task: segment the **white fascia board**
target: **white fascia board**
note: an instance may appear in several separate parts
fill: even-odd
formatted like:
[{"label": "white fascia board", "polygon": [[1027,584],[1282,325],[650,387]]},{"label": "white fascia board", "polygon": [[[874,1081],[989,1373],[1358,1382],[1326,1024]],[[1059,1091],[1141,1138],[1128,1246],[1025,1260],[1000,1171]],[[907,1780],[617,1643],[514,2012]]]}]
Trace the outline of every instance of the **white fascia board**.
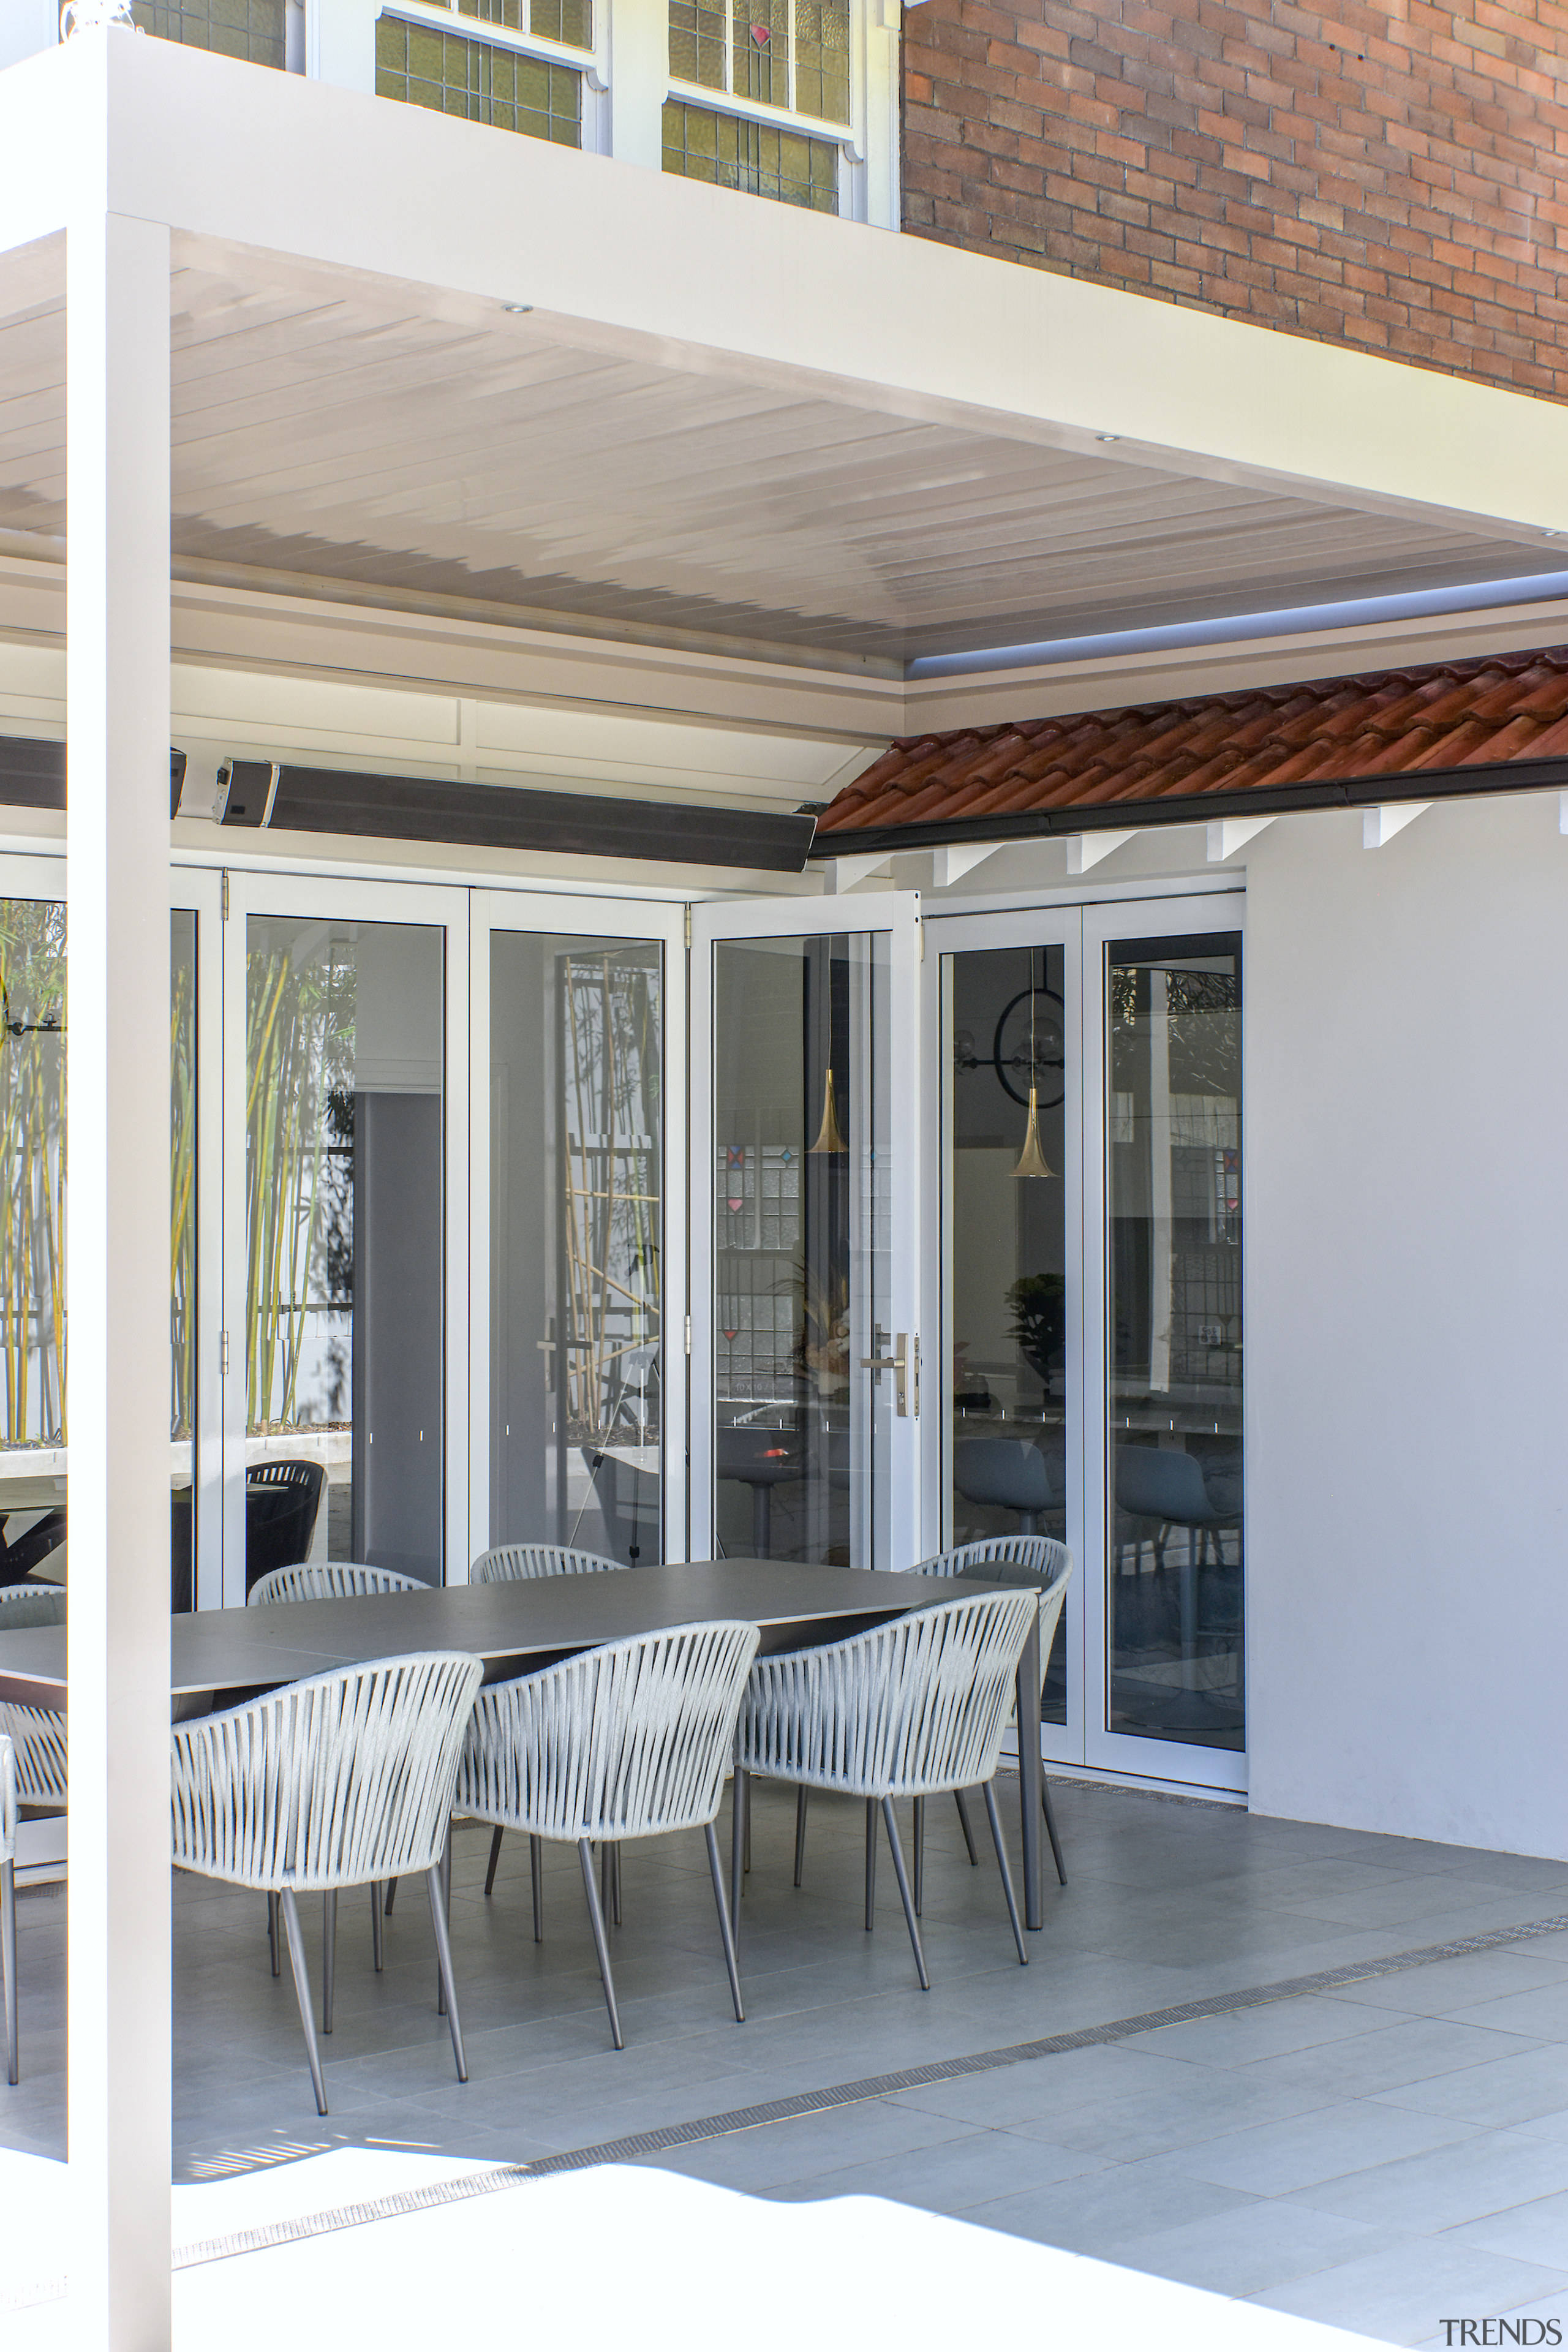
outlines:
[{"label": "white fascia board", "polygon": [[[832,398],[1170,472],[1331,498],[1363,509],[1511,529],[1532,547],[1547,527],[1568,529],[1568,415],[1554,404],[776,204],[737,205],[731,194],[119,30],[72,41],[0,77],[0,156],[22,141],[59,190],[58,141],[75,157],[95,109],[109,101],[99,173],[112,209],[169,223],[174,231],[421,285],[453,301],[454,323],[473,323],[468,303],[531,302],[537,321],[572,342]],[[26,199],[34,236],[47,233],[47,194]],[[0,195],[26,190],[8,160]]]}]

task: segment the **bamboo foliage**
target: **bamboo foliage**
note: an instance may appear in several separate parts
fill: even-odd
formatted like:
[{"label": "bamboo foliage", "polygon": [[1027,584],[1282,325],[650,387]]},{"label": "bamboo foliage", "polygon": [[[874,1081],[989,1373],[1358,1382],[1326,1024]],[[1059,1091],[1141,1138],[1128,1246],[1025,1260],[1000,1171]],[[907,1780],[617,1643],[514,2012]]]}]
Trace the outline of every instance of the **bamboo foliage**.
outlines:
[{"label": "bamboo foliage", "polygon": [[194,929],[188,950],[177,932],[173,944],[171,983],[171,1329],[173,1369],[171,1433],[175,1441],[192,1438],[195,1425],[195,1033]]},{"label": "bamboo foliage", "polygon": [[333,1241],[340,1239],[346,1208],[333,1137],[351,1115],[353,1063],[354,973],[353,954],[308,940],[253,946],[247,957],[247,1418],[252,1434],[293,1425],[299,1408],[298,1387],[310,1302],[324,1300],[332,1284]]},{"label": "bamboo foliage", "polygon": [[9,1445],[61,1444],[65,1442],[64,1189],[66,1179],[65,1072],[65,909],[58,902],[0,899],[0,1347],[4,1350],[0,1442]]},{"label": "bamboo foliage", "polygon": [[605,953],[560,958],[566,1149],[563,1164],[563,1234],[565,1265],[565,1386],[569,1428],[581,1442],[603,1438],[616,1425],[629,1385],[647,1402],[644,1382],[629,1377],[636,1351],[658,1346],[660,1328],[660,1084],[658,966],[631,956]]}]

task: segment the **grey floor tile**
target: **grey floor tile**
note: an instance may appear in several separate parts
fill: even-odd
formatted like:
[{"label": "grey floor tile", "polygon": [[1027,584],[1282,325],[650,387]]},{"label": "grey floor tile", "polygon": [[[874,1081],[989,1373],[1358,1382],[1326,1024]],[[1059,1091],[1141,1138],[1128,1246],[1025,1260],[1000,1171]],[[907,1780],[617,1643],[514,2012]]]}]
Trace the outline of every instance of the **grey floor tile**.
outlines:
[{"label": "grey floor tile", "polygon": [[1381,2255],[1409,2243],[1405,2235],[1265,2198],[1209,2218],[1129,2241],[1116,2258],[1126,2266],[1234,2297],[1244,2298],[1354,2260]]},{"label": "grey floor tile", "polygon": [[1352,2218],[1397,2228],[1436,2233],[1534,2198],[1568,2189],[1568,2147],[1507,2131],[1475,2131],[1465,2141],[1347,2174],[1296,2192],[1300,2201]]},{"label": "grey floor tile", "polygon": [[1347,1988],[1345,1997],[1371,2006],[1384,2006],[1411,2014],[1442,2015],[1523,1991],[1555,1987],[1568,1990],[1568,1965],[1548,1956],[1510,1948],[1498,1948],[1409,1968]]},{"label": "grey floor tile", "polygon": [[1557,1982],[1463,2006],[1457,2004],[1451,2013],[1462,2022],[1470,2022],[1546,2040],[1568,2041],[1568,1974]]},{"label": "grey floor tile", "polygon": [[1104,2161],[1079,2150],[994,2131],[977,2131],[905,2154],[863,2160],[836,2170],[823,2170],[773,2185],[769,2194],[798,2200],[852,2195],[876,2196],[932,2211],[957,2214],[997,2198],[1081,2178],[1107,2168]]},{"label": "grey floor tile", "polygon": [[1568,2190],[1533,2200],[1490,2213],[1472,2222],[1458,2226],[1446,2233],[1452,2242],[1524,2260],[1568,2267]]},{"label": "grey floor tile", "polygon": [[1182,2173],[1160,2158],[1080,2175],[1046,2187],[978,2203],[967,2210],[966,2218],[981,2224],[1103,2259],[1121,2260],[1119,2249],[1137,2238],[1212,2219],[1258,2200]]},{"label": "grey floor tile", "polygon": [[[1493,2127],[1524,2126],[1568,2108],[1568,2048],[1526,2042],[1522,2048],[1479,2063],[1397,2085],[1367,2084],[1367,2091],[1394,2104]],[[1449,2030],[1471,2035],[1488,2029],[1449,2026]]]},{"label": "grey floor tile", "polygon": [[1159,2029],[1130,2038],[1125,2046],[1213,2065],[1240,2065],[1252,2059],[1270,2056],[1388,2029],[1397,2021],[1396,2015],[1320,1996],[1304,1996]]},{"label": "grey floor tile", "polygon": [[1345,2101],[1280,2119],[1263,2122],[1173,2151],[1171,2161],[1196,2177],[1274,2199],[1383,2163],[1420,2155],[1439,2147],[1461,2145],[1475,2137],[1472,2127],[1447,2118],[1422,2115],[1368,2101]]},{"label": "grey floor tile", "polygon": [[1002,2128],[1038,2126],[1046,2130],[1106,2100],[1189,2090],[1204,2077],[1201,2071],[1182,2061],[1170,2060],[1121,2044],[1109,2044],[958,2077],[900,2094],[900,2100],[940,2115]]},{"label": "grey floor tile", "polygon": [[1249,2299],[1264,2305],[1402,2345],[1416,2345],[1439,2333],[1439,2323],[1447,2316],[1495,2315],[1558,2290],[1568,2282],[1568,2275],[1543,2265],[1529,2264],[1436,2239],[1417,2238],[1261,2291]]},{"label": "grey floor tile", "polygon": [[[1451,2109],[1445,2102],[1448,2077],[1461,2071],[1485,2074],[1494,2065],[1512,2065],[1521,2054],[1544,2049],[1547,2045],[1440,2018],[1409,2016],[1384,2030],[1253,2061],[1237,2071],[1246,2074],[1257,2072],[1272,2081],[1318,2092],[1323,2099],[1386,2095],[1393,2104],[1430,2106],[1434,2113],[1458,2113],[1468,2120],[1504,2123],[1511,2117],[1471,2115],[1457,2084],[1451,2094],[1459,2103]],[[1436,2095],[1430,2102],[1424,2096],[1428,2087]],[[1405,2097],[1406,2086],[1423,2094]]]}]

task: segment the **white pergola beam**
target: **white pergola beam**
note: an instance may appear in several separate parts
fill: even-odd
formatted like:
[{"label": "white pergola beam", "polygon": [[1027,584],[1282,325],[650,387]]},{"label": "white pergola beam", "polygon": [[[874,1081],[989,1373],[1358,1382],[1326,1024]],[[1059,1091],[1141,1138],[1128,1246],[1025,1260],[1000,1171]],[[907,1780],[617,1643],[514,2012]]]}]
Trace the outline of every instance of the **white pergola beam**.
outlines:
[{"label": "white pergola beam", "polygon": [[951,887],[1008,845],[997,841],[981,844],[944,845],[934,849],[932,860],[932,883],[935,887]]},{"label": "white pergola beam", "polygon": [[1273,814],[1242,818],[1232,818],[1208,821],[1206,831],[1206,856],[1208,863],[1223,863],[1226,861],[1275,821]]},{"label": "white pergola beam", "polygon": [[873,875],[885,873],[890,868],[892,852],[879,854],[863,853],[837,857],[832,860],[828,869],[829,885],[834,894],[841,894],[854,888],[858,883]]},{"label": "white pergola beam", "polygon": [[1363,848],[1373,849],[1384,846],[1430,807],[1430,803],[1413,802],[1380,805],[1363,810]]},{"label": "white pergola beam", "polygon": [[1068,868],[1069,875],[1076,876],[1086,873],[1133,837],[1133,830],[1107,829],[1068,836]]},{"label": "white pergola beam", "polygon": [[69,2283],[78,2340],[103,2352],[163,2352],[171,2340],[170,1490],[169,1022],[170,237],[166,226],[107,212],[89,195],[67,231],[68,1180],[66,1254],[68,1335],[70,1851],[68,1925]]}]

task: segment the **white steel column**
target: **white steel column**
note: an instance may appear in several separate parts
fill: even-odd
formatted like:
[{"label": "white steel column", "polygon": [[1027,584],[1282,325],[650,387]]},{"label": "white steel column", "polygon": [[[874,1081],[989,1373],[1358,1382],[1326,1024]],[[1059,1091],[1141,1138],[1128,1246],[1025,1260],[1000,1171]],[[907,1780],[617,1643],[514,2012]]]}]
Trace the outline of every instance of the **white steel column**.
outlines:
[{"label": "white steel column", "polygon": [[169,266],[168,229],[92,210],[67,231],[68,1178],[66,1256],[68,1320],[70,1811],[68,2032],[71,2293],[79,2342],[97,2352],[165,2352],[170,2341],[171,1934],[169,1933]]}]

